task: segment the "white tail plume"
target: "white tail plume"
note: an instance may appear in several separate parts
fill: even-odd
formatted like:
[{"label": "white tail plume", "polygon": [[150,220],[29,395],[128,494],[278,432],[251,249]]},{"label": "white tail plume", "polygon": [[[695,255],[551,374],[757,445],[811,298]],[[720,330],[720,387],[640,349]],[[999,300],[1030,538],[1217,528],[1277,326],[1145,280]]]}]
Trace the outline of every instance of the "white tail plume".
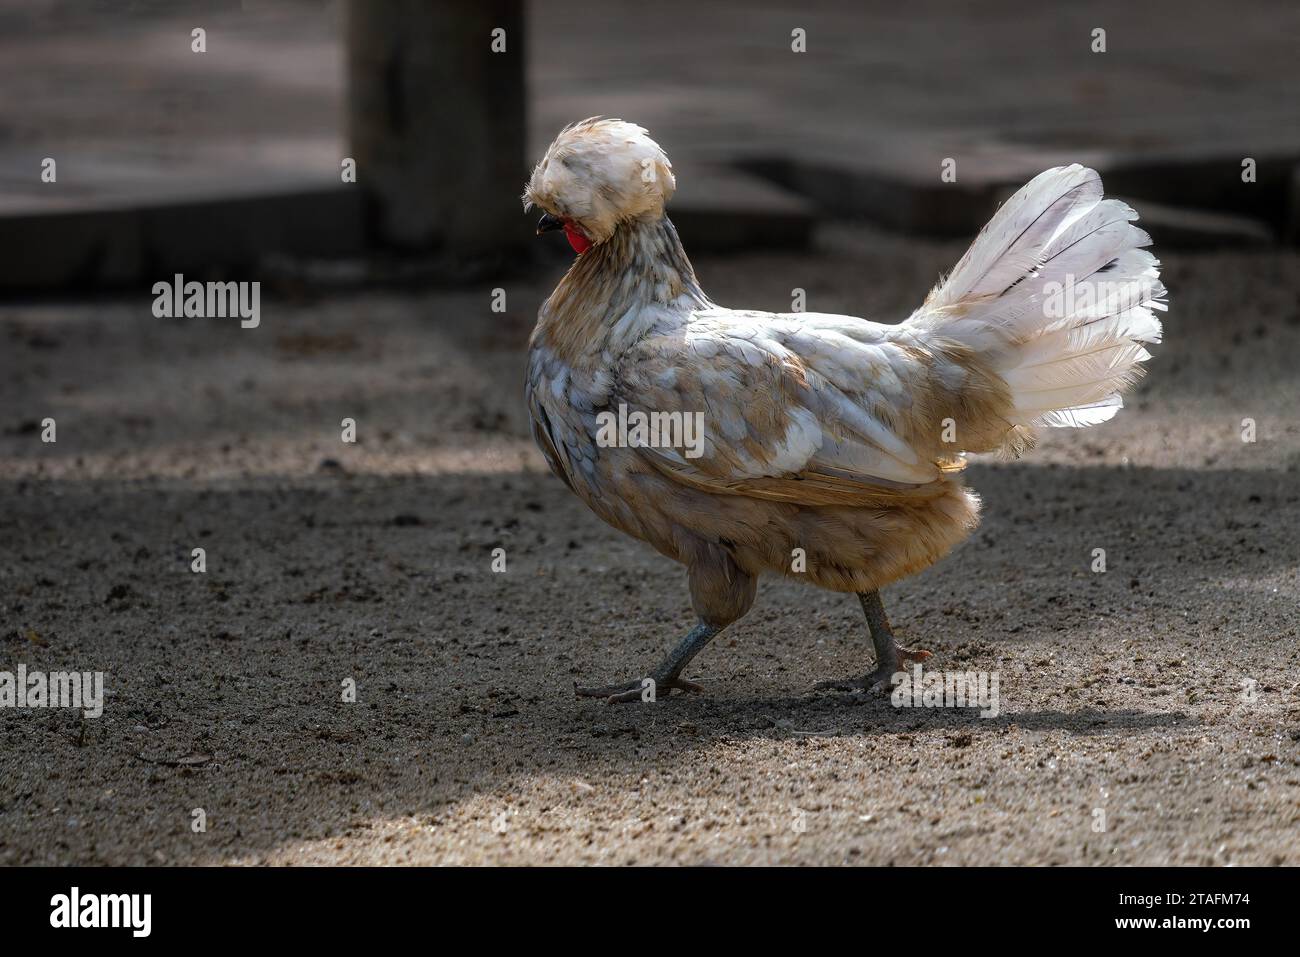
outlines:
[{"label": "white tail plume", "polygon": [[1146,250],[1151,238],[1132,223],[1138,215],[1122,201],[1104,198],[1098,173],[1075,164],[1044,171],[1011,197],[988,223],[945,281],[941,282],[908,321],[909,327],[928,338],[951,341],[971,350],[1007,385],[1011,399],[1003,448],[1018,450],[1030,439],[1035,426],[1090,426],[1110,419],[1122,406],[1122,393],[1142,374],[1141,362],[1151,357],[1142,344],[1160,342],[1161,326],[1153,311],[1165,309],[1157,259]]}]

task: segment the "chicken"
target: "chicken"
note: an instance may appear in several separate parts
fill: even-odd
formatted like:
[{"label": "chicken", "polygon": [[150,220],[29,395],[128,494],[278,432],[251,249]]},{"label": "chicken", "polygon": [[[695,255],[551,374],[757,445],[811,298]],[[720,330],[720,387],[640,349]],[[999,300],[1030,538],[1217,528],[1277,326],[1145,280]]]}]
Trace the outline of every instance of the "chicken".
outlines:
[{"label": "chicken", "polygon": [[1157,265],[1131,207],[1104,196],[1098,173],[1075,164],[1041,173],[1003,204],[952,271],[907,320],[891,326],[849,316],[728,309],[714,304],[702,288],[664,207],[676,188],[671,163],[643,128],[619,120],[592,118],[563,129],[537,166],[524,192],[525,207],[543,210],[537,233],[563,229],[578,256],[541,310],[530,343],[526,393],[534,437],[554,473],[603,520],[686,566],[696,625],[648,678],[575,692],[619,702],[700,689],[681,673],[714,636],[749,611],[760,574],[781,574],[833,591],[857,593],[866,616],[877,664],[866,676],[817,687],[880,690],[909,662],[924,661],[930,653],[897,645],[880,598],[881,588],[936,563],[977,527],[980,499],[962,483],[965,452],[1018,455],[1032,446],[1038,428],[1091,426],[1113,417],[1162,330],[1154,311],[1165,309]]}]

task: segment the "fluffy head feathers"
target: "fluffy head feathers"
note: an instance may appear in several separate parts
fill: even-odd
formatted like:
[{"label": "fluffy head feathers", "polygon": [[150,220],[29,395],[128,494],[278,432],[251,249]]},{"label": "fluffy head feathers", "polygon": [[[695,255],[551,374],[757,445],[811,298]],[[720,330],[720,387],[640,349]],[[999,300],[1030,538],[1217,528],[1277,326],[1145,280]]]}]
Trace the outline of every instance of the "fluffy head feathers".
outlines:
[{"label": "fluffy head feathers", "polygon": [[525,209],[535,205],[557,217],[575,222],[592,242],[606,242],[622,221],[659,218],[675,189],[675,180],[667,156],[642,127],[619,120],[594,117],[564,128],[534,170],[523,196]]}]

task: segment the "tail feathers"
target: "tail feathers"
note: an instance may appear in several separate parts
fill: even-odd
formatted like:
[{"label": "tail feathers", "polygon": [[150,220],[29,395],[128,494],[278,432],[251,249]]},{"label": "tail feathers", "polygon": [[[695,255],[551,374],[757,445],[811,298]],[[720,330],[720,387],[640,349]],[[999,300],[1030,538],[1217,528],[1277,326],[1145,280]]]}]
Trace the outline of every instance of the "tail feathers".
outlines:
[{"label": "tail feathers", "polygon": [[1123,406],[1122,395],[1143,372],[1141,363],[1151,357],[1142,344],[1160,342],[1161,324],[1154,312],[1165,309],[1157,259],[1145,249],[1151,238],[1132,223],[1138,215],[1122,201],[1103,199],[1101,181],[1096,172],[1074,164],[1041,173],[1002,206],[944,282],[940,283],[906,325],[909,330],[936,343],[954,342],[1004,382],[1010,399],[1003,410],[1002,449],[1019,452],[1037,427],[1082,427],[1107,421]]}]

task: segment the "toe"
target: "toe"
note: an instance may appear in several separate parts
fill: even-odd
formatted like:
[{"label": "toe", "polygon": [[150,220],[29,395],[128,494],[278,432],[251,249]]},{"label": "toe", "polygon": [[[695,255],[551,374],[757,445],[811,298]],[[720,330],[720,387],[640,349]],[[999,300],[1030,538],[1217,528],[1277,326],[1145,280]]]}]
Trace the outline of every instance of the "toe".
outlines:
[{"label": "toe", "polygon": [[579,697],[602,698],[609,704],[657,700],[658,697],[667,697],[673,689],[686,693],[703,693],[705,689],[700,685],[685,679],[679,678],[671,678],[655,679],[655,698],[646,697],[648,679],[640,679],[623,684],[596,688],[583,688],[574,683],[574,694]]},{"label": "toe", "polygon": [[604,697],[606,705],[611,705],[619,703],[629,703],[641,700],[641,690],[638,685],[637,688],[610,694]]},{"label": "toe", "polygon": [[636,694],[639,695],[639,684],[628,684],[590,688],[579,687],[575,680],[574,687],[575,696],[607,699],[619,695],[630,693],[635,689]]}]

